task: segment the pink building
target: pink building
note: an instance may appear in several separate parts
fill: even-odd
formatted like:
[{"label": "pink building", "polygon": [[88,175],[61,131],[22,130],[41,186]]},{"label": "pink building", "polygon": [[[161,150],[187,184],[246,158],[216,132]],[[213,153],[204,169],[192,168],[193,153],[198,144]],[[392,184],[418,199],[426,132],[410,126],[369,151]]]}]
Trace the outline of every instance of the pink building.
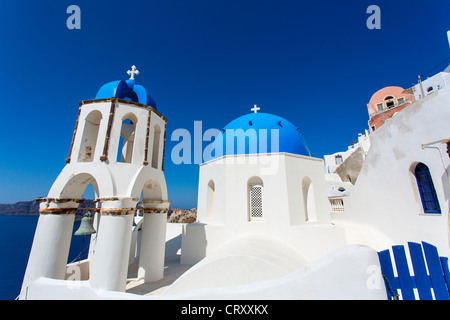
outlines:
[{"label": "pink building", "polygon": [[369,125],[370,131],[374,131],[381,126],[396,113],[415,101],[414,95],[406,92],[403,88],[395,86],[390,86],[382,89],[378,91],[371,97],[370,101],[367,106],[370,119],[368,123]]}]

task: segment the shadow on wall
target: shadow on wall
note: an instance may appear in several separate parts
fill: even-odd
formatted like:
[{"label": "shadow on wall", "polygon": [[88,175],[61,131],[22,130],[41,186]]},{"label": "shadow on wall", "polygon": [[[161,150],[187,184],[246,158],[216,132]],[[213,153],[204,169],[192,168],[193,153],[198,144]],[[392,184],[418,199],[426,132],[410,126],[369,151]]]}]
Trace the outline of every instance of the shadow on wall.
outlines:
[{"label": "shadow on wall", "polygon": [[196,222],[194,223],[188,224],[183,227],[182,238],[182,254],[180,262],[182,264],[195,264],[206,256],[207,239],[206,238],[205,224],[203,223]]},{"label": "shadow on wall", "polygon": [[445,201],[447,201],[449,200],[448,193],[450,190],[450,183],[449,179],[450,179],[449,175],[450,171],[450,165],[446,167],[441,177],[442,183],[443,188],[444,188],[443,192],[445,197]]},{"label": "shadow on wall", "polygon": [[178,252],[180,251],[182,242],[182,236],[181,234],[173,238],[166,242],[165,251],[165,261],[168,262],[177,261],[180,259],[180,255]]}]

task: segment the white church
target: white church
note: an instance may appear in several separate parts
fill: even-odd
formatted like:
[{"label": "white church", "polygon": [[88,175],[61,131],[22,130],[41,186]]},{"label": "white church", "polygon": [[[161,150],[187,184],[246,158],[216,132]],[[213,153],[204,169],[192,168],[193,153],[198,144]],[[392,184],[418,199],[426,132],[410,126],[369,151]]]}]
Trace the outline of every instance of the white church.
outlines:
[{"label": "white church", "polygon": [[[134,77],[139,73],[133,65],[128,80],[110,82],[101,87],[94,100],[81,101],[67,164],[55,181],[46,198],[40,198],[40,215],[19,299],[382,299],[387,297],[377,252],[410,241],[426,241],[436,246],[442,256],[450,256],[448,215],[450,194],[449,179],[450,158],[446,151],[450,140],[450,86],[442,86],[399,111],[375,131],[361,135],[340,160],[337,153],[325,160],[312,157],[297,127],[287,119],[263,112],[256,106],[237,119],[230,119],[213,142],[210,160],[200,164],[198,188],[198,221],[190,224],[167,224],[167,214],[170,202],[164,175],[165,136],[167,119],[157,109],[156,104],[145,88],[136,84]],[[94,187],[96,204],[87,259],[67,264],[76,210],[89,183]],[[359,154],[357,173],[350,164]],[[135,208],[141,200],[143,209]],[[338,161],[330,166],[330,158]]]}]

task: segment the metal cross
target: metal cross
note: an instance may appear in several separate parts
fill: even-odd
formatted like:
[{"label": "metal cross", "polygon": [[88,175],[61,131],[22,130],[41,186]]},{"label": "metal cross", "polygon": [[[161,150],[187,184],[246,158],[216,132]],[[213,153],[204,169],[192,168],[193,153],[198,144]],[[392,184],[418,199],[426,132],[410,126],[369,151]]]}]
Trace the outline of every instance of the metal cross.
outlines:
[{"label": "metal cross", "polygon": [[130,79],[134,80],[134,76],[137,75],[139,75],[139,71],[136,68],[134,64],[131,68],[133,70],[128,70],[127,73],[128,74],[130,75]]},{"label": "metal cross", "polygon": [[253,111],[254,113],[258,113],[256,112],[260,110],[260,109],[261,108],[257,107],[256,103],[253,108],[250,110]]}]

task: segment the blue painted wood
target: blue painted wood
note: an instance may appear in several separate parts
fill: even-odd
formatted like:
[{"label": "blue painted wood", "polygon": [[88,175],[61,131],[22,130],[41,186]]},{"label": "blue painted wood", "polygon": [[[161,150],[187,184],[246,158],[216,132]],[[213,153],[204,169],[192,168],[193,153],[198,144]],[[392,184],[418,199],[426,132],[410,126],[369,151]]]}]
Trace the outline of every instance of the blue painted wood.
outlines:
[{"label": "blue painted wood", "polygon": [[[393,246],[392,251],[394,256],[398,277],[395,277],[389,250],[385,250],[378,253],[382,273],[385,278],[386,288],[388,299],[392,299],[397,293],[397,289],[401,290],[403,299],[406,300],[414,299],[414,292],[413,288],[417,288],[420,299],[427,300],[433,298],[432,289],[437,300],[450,300],[450,271],[447,257],[439,257],[438,252],[436,247],[423,241],[422,245],[412,242],[408,242],[412,265],[414,272],[414,277],[410,275],[404,246]],[[428,266],[429,275],[427,273]]]},{"label": "blue painted wood", "polygon": [[448,262],[448,258],[446,257],[440,257],[441,264],[444,274],[444,278],[446,282],[447,290],[449,293],[450,295],[450,272]]},{"label": "blue painted wood", "polygon": [[433,300],[431,289],[431,283],[428,275],[421,245],[417,243],[409,242],[408,241],[408,245],[414,272],[414,276],[416,284],[418,290],[419,298],[422,300]]},{"label": "blue painted wood", "polygon": [[392,264],[392,260],[391,259],[389,250],[383,250],[385,251],[378,252],[382,275],[386,276],[385,283],[387,280],[386,286],[386,290],[388,298],[390,301],[393,297],[393,296],[391,292],[388,287],[388,286],[392,287],[390,289],[393,290],[393,294],[397,294],[397,290],[399,287],[398,280],[394,275]]},{"label": "blue painted wood", "polygon": [[439,257],[438,252],[436,247],[426,242],[422,242],[423,249],[425,253],[425,257],[430,275],[431,281],[435,295],[436,300],[450,300],[450,296],[448,291],[444,277],[444,273],[442,267]]},{"label": "blue painted wood", "polygon": [[416,286],[409,272],[404,246],[400,245],[392,247],[393,252],[400,285],[401,289],[402,295],[403,300],[415,300],[413,288]]}]

